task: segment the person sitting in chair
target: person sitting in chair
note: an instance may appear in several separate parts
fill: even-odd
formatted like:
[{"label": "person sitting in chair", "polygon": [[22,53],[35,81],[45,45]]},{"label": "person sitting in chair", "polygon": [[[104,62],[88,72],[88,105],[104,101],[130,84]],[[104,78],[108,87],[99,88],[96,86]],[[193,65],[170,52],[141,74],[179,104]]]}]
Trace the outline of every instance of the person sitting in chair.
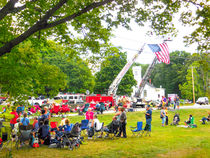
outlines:
[{"label": "person sitting in chair", "polygon": [[27,117],[27,113],[24,113],[23,116],[25,117],[22,118],[20,122],[21,122],[21,125],[25,126],[25,127],[29,125],[30,122],[28,118]]},{"label": "person sitting in chair", "polygon": [[[93,119],[91,123],[91,126],[88,131],[88,139],[91,139],[94,134],[94,129],[97,131],[101,130],[102,126],[102,122],[101,124],[100,121],[98,119],[96,113],[93,117]],[[101,139],[102,135],[102,132],[101,135],[99,136]]]},{"label": "person sitting in chair", "polygon": [[64,128],[65,133],[70,133],[70,132],[72,128],[72,123],[71,125],[69,119],[65,119],[65,123]]}]

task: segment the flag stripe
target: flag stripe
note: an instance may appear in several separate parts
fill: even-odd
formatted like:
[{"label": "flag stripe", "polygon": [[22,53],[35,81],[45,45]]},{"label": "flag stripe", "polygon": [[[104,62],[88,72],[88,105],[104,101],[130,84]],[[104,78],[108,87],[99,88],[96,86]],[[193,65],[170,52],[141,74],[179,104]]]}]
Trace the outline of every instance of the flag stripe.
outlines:
[{"label": "flag stripe", "polygon": [[162,52],[163,60],[164,63],[167,63],[167,56],[165,50],[164,44],[165,43],[161,44],[160,45],[162,51],[160,52]]},{"label": "flag stripe", "polygon": [[170,59],[169,54],[168,47],[166,43],[164,43],[163,46],[164,52],[167,58],[167,59],[166,63],[169,64],[170,63]]},{"label": "flag stripe", "polygon": [[164,43],[160,44],[148,44],[148,45],[152,51],[156,54],[158,60],[163,62],[167,64],[170,64],[170,60],[169,49],[167,43]]}]

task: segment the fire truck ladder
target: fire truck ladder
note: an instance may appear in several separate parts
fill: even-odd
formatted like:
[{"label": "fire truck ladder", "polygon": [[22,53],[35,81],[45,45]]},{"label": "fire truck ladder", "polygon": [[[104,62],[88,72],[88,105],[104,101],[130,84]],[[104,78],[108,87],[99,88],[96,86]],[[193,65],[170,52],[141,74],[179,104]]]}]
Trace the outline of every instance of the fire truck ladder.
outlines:
[{"label": "fire truck ladder", "polygon": [[146,84],[146,83],[148,80],[151,74],[152,70],[153,70],[157,60],[157,59],[156,55],[152,62],[147,69],[145,74],[144,75],[142,80],[140,84],[138,89],[135,94],[135,97],[141,97],[141,94]]},{"label": "fire truck ladder", "polygon": [[120,72],[114,80],[110,86],[108,90],[108,95],[112,95],[115,96],[117,92],[118,87],[122,79],[132,65],[140,54],[141,54],[145,45],[145,42],[142,47],[138,52],[139,53],[135,54],[133,58],[128,62],[127,63]]}]

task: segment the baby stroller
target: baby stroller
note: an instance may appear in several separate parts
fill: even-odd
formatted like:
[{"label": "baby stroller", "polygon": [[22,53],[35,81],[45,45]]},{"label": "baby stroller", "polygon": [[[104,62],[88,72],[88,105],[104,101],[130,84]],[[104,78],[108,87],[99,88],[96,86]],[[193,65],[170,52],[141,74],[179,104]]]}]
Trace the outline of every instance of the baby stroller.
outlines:
[{"label": "baby stroller", "polygon": [[33,125],[30,125],[26,126],[20,125],[19,128],[18,139],[16,141],[15,146],[17,150],[21,147],[22,147],[22,145],[26,142],[24,141],[29,141],[29,146],[31,143],[31,137],[32,139],[31,135],[32,137],[31,133],[33,128]]},{"label": "baby stroller", "polygon": [[170,124],[173,125],[178,125],[180,120],[179,115],[177,114],[175,114],[173,120],[174,121]]},{"label": "baby stroller", "polygon": [[104,132],[105,131],[107,135],[106,136],[107,138],[110,134],[112,137],[111,138],[113,139],[115,135],[116,137],[117,132],[118,133],[120,125],[118,120],[113,120],[109,125],[108,124],[106,128],[104,128]]},{"label": "baby stroller", "polygon": [[52,144],[48,147],[51,148],[55,147],[58,148],[68,148],[69,150],[73,150],[74,148],[76,149],[80,147],[80,144],[82,144],[83,138],[84,137],[80,137],[80,125],[81,124],[77,123],[72,127],[72,129],[70,133],[62,132],[58,132],[56,138],[56,140],[53,140]]}]

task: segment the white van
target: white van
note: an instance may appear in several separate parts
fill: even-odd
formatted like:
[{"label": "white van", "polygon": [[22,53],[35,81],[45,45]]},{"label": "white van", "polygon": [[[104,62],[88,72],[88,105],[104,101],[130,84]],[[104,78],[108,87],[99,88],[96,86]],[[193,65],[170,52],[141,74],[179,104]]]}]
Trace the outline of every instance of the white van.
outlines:
[{"label": "white van", "polygon": [[60,98],[63,99],[64,102],[69,102],[71,104],[80,104],[85,102],[83,101],[85,97],[85,95],[83,94],[75,94],[65,93],[63,94],[58,94],[57,98],[58,97],[62,97]]}]

